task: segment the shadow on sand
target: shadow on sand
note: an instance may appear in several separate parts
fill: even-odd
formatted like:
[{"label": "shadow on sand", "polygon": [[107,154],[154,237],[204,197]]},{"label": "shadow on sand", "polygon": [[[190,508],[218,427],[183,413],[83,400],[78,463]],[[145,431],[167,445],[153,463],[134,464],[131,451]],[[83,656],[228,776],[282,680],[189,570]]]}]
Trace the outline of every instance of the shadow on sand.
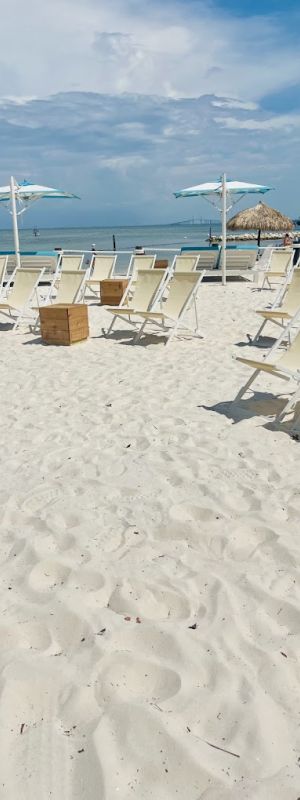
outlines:
[{"label": "shadow on sand", "polygon": [[262,426],[268,430],[273,430],[280,431],[289,435],[298,441],[300,438],[300,433],[299,422],[296,430],[294,430],[294,423],[298,418],[300,414],[300,402],[296,404],[295,408],[288,420],[279,421],[275,421],[275,417],[283,411],[287,403],[287,395],[283,396],[279,395],[275,397],[271,393],[255,392],[250,398],[221,402],[212,406],[198,405],[198,407],[222,415],[228,419],[235,425],[245,420],[255,417],[268,417],[272,416],[273,419],[265,421]]},{"label": "shadow on sand", "polygon": [[146,334],[134,345],[134,338],[136,331],[120,330],[112,331],[107,338],[103,328],[102,333],[90,338],[97,339],[105,339],[115,341],[121,344],[126,346],[145,347],[149,345],[158,344],[166,344],[166,336],[162,334],[163,335],[153,334]]}]

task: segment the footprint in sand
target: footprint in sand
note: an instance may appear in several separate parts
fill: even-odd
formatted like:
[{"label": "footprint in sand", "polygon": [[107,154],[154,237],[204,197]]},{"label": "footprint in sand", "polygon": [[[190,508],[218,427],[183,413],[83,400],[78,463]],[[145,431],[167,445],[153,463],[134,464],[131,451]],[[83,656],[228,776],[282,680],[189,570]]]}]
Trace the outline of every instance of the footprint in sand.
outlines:
[{"label": "footprint in sand", "polygon": [[173,670],[160,666],[153,662],[137,658],[134,654],[124,653],[115,653],[115,655],[107,661],[98,678],[95,689],[96,698],[101,705],[107,702],[127,702],[142,699],[154,702],[162,701],[173,696],[180,690],[181,682],[179,675]]},{"label": "footprint in sand", "polygon": [[41,536],[41,532],[40,534],[33,538],[33,546],[36,553],[41,557],[46,557],[52,554],[58,553],[72,549],[75,545],[76,541],[72,535],[67,534],[63,534],[56,536],[52,534],[48,534]]},{"label": "footprint in sand", "polygon": [[22,510],[28,513],[36,513],[43,510],[47,506],[56,502],[60,498],[60,493],[58,489],[43,486],[39,486],[34,491],[29,493],[25,498],[21,505]]},{"label": "footprint in sand", "polygon": [[72,571],[68,581],[68,586],[78,589],[85,592],[96,592],[104,586],[105,582],[103,576],[98,572],[82,568]]},{"label": "footprint in sand", "polygon": [[198,506],[181,503],[182,504],[176,504],[171,506],[169,512],[170,518],[180,523],[199,522],[197,523],[215,521],[216,517],[216,512],[215,508],[210,508],[203,506]]},{"label": "footprint in sand", "polygon": [[10,649],[13,647],[20,648],[25,650],[30,649],[44,651],[48,649],[51,643],[51,637],[48,630],[47,625],[42,622],[36,621],[15,621],[0,630],[1,644],[4,651],[6,648]]},{"label": "footprint in sand", "polygon": [[185,596],[181,593],[175,591],[171,588],[147,585],[142,583],[133,583],[129,581],[123,581],[112,593],[109,600],[109,607],[118,614],[141,616],[148,619],[187,618],[190,614],[190,609],[189,604]]},{"label": "footprint in sand", "polygon": [[57,561],[51,560],[45,560],[37,563],[31,571],[28,578],[28,585],[34,590],[38,592],[44,592],[53,591],[62,586],[66,581],[70,570],[67,566]]},{"label": "footprint in sand", "polygon": [[165,660],[170,660],[174,663],[178,664],[186,657],[175,635],[171,635],[164,629],[160,630],[156,623],[152,624],[147,622],[147,625],[124,625],[121,629],[118,627],[112,632],[111,645],[116,651],[121,648],[122,650],[139,652],[142,657],[147,659],[147,657]]}]

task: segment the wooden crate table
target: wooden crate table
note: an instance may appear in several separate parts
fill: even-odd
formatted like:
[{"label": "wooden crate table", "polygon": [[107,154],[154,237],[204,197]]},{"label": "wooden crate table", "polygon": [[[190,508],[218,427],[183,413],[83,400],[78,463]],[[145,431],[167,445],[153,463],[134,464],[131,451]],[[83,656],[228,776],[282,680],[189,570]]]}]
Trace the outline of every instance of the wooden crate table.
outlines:
[{"label": "wooden crate table", "polygon": [[48,306],[40,307],[39,311],[41,334],[42,340],[49,344],[62,345],[69,345],[87,339],[89,335],[88,314],[87,305],[81,304],[56,304],[54,303]]},{"label": "wooden crate table", "polygon": [[159,269],[167,269],[169,264],[168,259],[159,259],[155,261],[154,268]]},{"label": "wooden crate table", "polygon": [[118,306],[121,301],[125,291],[128,285],[128,279],[105,279],[100,282],[100,290],[101,304],[106,305]]}]

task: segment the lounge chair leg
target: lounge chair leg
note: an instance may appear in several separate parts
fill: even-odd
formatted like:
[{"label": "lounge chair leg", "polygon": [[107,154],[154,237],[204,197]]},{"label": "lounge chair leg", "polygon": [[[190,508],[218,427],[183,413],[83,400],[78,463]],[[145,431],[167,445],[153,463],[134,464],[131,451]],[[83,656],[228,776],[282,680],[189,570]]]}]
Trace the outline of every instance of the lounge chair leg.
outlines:
[{"label": "lounge chair leg", "polygon": [[196,297],[194,297],[194,304],[195,318],[196,322],[195,333],[198,333],[199,327],[198,314],[197,310],[197,306]]},{"label": "lounge chair leg", "polygon": [[167,337],[166,342],[166,346],[170,343],[177,333],[179,326],[180,322],[179,318],[171,331]]},{"label": "lounge chair leg", "polygon": [[31,332],[34,334],[36,334],[40,324],[39,316],[38,314],[34,323],[31,327]]},{"label": "lounge chair leg", "polygon": [[12,329],[13,332],[16,332],[18,327],[20,323],[20,317],[19,315],[15,322]]},{"label": "lounge chair leg", "polygon": [[105,334],[106,337],[108,337],[112,330],[114,326],[116,318],[116,316],[114,316],[110,325],[108,329]]},{"label": "lounge chair leg", "polygon": [[255,336],[252,341],[252,344],[255,344],[258,340],[267,321],[268,320],[264,320],[261,325]]},{"label": "lounge chair leg", "polygon": [[248,381],[241,389],[238,393],[236,397],[234,402],[235,402],[241,399],[246,392],[259,374],[260,370],[255,370],[251,376]]},{"label": "lounge chair leg", "polygon": [[298,401],[300,393],[300,392],[299,388],[292,396],[288,402],[282,410],[276,415],[275,420],[277,422],[281,421],[293,408],[296,404]]},{"label": "lounge chair leg", "polygon": [[145,320],[137,332],[136,336],[134,337],[133,344],[135,344],[138,342],[142,335],[144,331],[144,329],[147,323],[147,320]]}]

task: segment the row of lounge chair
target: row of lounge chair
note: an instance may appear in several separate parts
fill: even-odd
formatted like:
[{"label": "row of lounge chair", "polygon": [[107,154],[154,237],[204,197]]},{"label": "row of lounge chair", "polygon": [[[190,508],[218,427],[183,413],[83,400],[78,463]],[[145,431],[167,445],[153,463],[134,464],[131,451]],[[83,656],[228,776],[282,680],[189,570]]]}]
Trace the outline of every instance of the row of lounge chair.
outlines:
[{"label": "row of lounge chair", "polygon": [[[83,270],[83,254],[77,255],[62,254],[58,261],[57,267],[42,298],[43,305],[53,302],[60,303],[69,303],[82,302],[87,297],[88,293],[99,294],[100,288],[100,281],[110,278],[121,277],[115,274],[117,255],[94,254],[91,264],[87,270]],[[33,316],[27,313],[33,306],[37,307],[42,303],[38,295],[38,286],[46,280],[46,268],[40,270],[36,267],[15,269],[11,276],[7,271],[7,258],[0,256],[0,296],[2,313],[7,312],[9,316],[13,316],[15,311],[15,330],[19,325],[23,316]],[[263,275],[263,286],[266,282],[270,287],[272,281],[291,274],[292,262],[292,251],[270,250],[267,260],[262,264],[258,263],[254,271]],[[154,270],[157,255],[132,256],[127,272],[129,277],[129,284],[121,303],[122,305],[130,299],[136,283],[137,274],[144,270]],[[195,271],[201,266],[201,253],[186,253],[175,257],[171,265],[164,271],[165,281],[178,270],[190,272]],[[35,317],[37,312],[35,308]]]},{"label": "row of lounge chair", "polygon": [[[114,267],[114,257],[98,257],[95,267],[98,271],[95,278],[95,270],[90,279],[89,272],[79,269],[56,272],[41,297],[41,291],[40,284],[44,282],[44,270],[26,268],[16,269],[13,275],[13,281],[8,278],[5,287],[5,293],[0,304],[0,311],[14,321],[13,329],[17,329],[22,321],[26,318],[36,328],[39,307],[50,304],[54,302],[58,304],[71,304],[83,301],[89,288],[92,290],[95,283],[99,286],[99,281],[112,274]],[[145,291],[146,282],[142,284],[142,276],[145,272],[148,284],[165,290],[171,278],[178,270],[182,273],[195,273],[198,265],[199,256],[178,256],[169,270],[154,270],[155,257],[141,256],[137,257],[127,288],[121,301],[123,316],[125,304],[127,309],[133,308],[133,297],[135,297],[135,308],[143,312],[152,310],[152,294],[147,303],[143,300],[142,306],[139,300]],[[199,272],[195,277],[199,279]]]},{"label": "row of lounge chair", "polygon": [[[271,323],[280,328],[279,336],[271,346],[263,359],[248,358],[239,356],[235,359],[253,370],[251,376],[239,391],[234,402],[241,400],[261,373],[266,373],[285,381],[296,381],[296,389],[277,414],[274,422],[281,422],[290,411],[295,408],[300,396],[300,269],[291,262],[287,264],[285,273],[282,273],[282,282],[279,286],[273,302],[266,308],[257,309],[256,313],[263,319],[251,343],[255,345],[260,343],[261,337],[267,323]],[[300,413],[300,409],[294,418],[292,431],[296,432]],[[267,281],[269,285],[271,289],[271,281]],[[275,274],[279,275],[279,268]]]},{"label": "row of lounge chair", "polygon": [[[165,336],[167,343],[182,329],[201,337],[198,323],[196,298],[206,270],[199,271],[200,254],[176,256],[169,270],[154,269],[155,256],[138,256],[133,266],[130,281],[119,306],[106,308],[112,315],[111,325],[104,332],[107,337],[111,335],[116,324],[125,322],[132,334],[134,343],[139,342],[147,330]],[[300,269],[294,268],[291,251],[280,251],[270,252],[262,267],[257,266],[257,271],[263,273],[263,286],[273,287],[273,278],[281,281],[272,303],[267,308],[257,309],[257,314],[263,319],[253,341],[254,345],[258,342],[267,323],[272,323],[280,327],[280,335],[263,360],[240,357],[236,359],[252,369],[252,374],[235,399],[240,400],[260,373],[264,372],[287,381],[294,380],[297,385],[296,390],[275,419],[280,420],[296,405],[300,395]],[[0,285],[7,295],[0,305],[0,310],[15,319],[14,328],[26,317],[33,321],[35,329],[40,301],[37,290],[43,281],[45,270],[23,268],[14,270],[13,279],[3,280],[5,266],[0,257]],[[66,269],[55,273],[42,299],[42,305],[54,302],[64,304],[82,301],[90,283],[90,288],[105,277],[113,277],[116,260],[116,256],[95,256],[94,273],[80,269]],[[193,307],[195,322],[193,328],[186,320],[186,315]]]}]

